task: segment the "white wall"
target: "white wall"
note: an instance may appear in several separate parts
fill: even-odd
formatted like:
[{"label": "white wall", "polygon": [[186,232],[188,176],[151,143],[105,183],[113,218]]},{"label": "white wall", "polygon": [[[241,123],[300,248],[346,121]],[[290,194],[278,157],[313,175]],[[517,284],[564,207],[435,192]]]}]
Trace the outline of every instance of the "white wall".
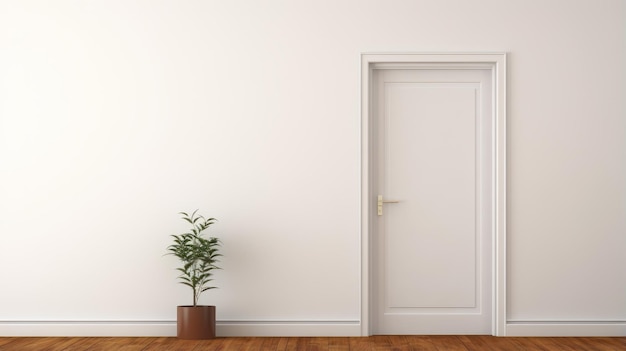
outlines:
[{"label": "white wall", "polygon": [[[212,232],[224,241],[223,269],[215,279],[220,288],[205,295],[203,302],[217,305],[223,333],[320,334],[358,332],[360,313],[360,53],[385,51],[418,52],[508,51],[509,55],[508,319],[514,322],[601,322],[617,326],[611,333],[626,333],[626,291],[626,98],[626,3],[620,0],[330,1],[79,1],[7,0],[0,3],[0,335],[95,334],[87,325],[110,324],[109,334],[172,335],[175,305],[190,303],[189,291],[175,283],[175,259],[164,255],[170,235],[186,229],[176,212],[200,208],[202,213],[219,219]],[[137,327],[115,329],[121,320]]]}]

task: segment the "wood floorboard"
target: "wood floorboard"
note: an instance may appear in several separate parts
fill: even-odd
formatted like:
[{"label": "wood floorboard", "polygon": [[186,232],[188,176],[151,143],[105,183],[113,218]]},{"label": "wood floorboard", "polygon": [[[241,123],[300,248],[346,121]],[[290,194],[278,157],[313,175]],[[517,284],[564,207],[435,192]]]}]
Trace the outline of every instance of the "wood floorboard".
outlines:
[{"label": "wood floorboard", "polygon": [[438,351],[468,351],[464,344],[459,340],[457,336],[441,336],[431,336],[431,340],[436,347]]},{"label": "wood floorboard", "polygon": [[98,340],[90,347],[85,350],[92,351],[106,351],[110,350],[129,351],[141,351],[154,341],[154,338],[127,337],[125,338],[103,338],[102,340]]},{"label": "wood floorboard", "polygon": [[349,338],[345,337],[330,337],[332,338],[328,338],[329,351],[349,351]]},{"label": "wood floorboard", "polygon": [[352,351],[370,351],[371,349],[371,344],[368,340],[372,338],[373,337],[368,337],[370,338],[349,338],[349,350]]},{"label": "wood floorboard", "polygon": [[309,340],[309,343],[307,347],[307,351],[327,351],[329,347],[328,340],[328,338],[324,337],[314,337]]},{"label": "wood floorboard", "polygon": [[279,340],[277,351],[283,351],[287,350],[287,346],[289,341],[289,338],[284,337]]},{"label": "wood floorboard", "polygon": [[371,347],[372,350],[377,351],[381,350],[388,349],[391,344],[389,342],[389,336],[385,335],[373,335],[369,340]]},{"label": "wood floorboard", "polygon": [[593,350],[593,346],[599,351],[626,350],[626,337],[624,338],[582,338],[582,340],[586,346]]},{"label": "wood floorboard", "polygon": [[[224,338],[223,342],[221,343],[217,349],[219,351],[241,351],[243,346],[245,342],[245,338]],[[203,348],[199,347],[193,350],[201,351],[202,349]],[[172,339],[176,340],[175,338]]]},{"label": "wood floorboard", "polygon": [[461,341],[469,351],[523,351],[528,350],[528,347],[524,347],[524,345],[520,345],[518,341],[519,338],[512,337],[508,338],[501,338],[492,336],[479,335],[475,336],[458,336]]},{"label": "wood floorboard", "polygon": [[469,351],[540,351],[540,349],[536,348],[530,340],[533,338],[523,337],[498,337],[483,335],[473,335],[471,336],[459,337],[464,343]]},{"label": "wood floorboard", "polygon": [[16,338],[12,337],[3,337],[5,338],[0,338],[0,348],[3,345],[7,344],[14,341]]},{"label": "wood floorboard", "polygon": [[465,346],[468,351],[491,351],[495,349],[488,340],[474,336],[459,336],[458,338],[461,343]]},{"label": "wood floorboard", "polygon": [[408,342],[411,351],[437,351],[437,348],[429,336],[407,336],[406,338]]},{"label": "wood floorboard", "polygon": [[[220,337],[222,338],[217,338],[209,340],[202,340],[198,345],[194,347],[193,351],[213,351],[226,350],[224,347],[227,340],[227,338]],[[238,350],[243,350],[243,345],[242,347]]]},{"label": "wood floorboard", "polygon": [[295,338],[297,339],[296,348],[295,350],[298,351],[308,351],[308,349],[309,341],[312,339],[308,338]]},{"label": "wood floorboard", "polygon": [[281,341],[281,338],[275,337],[266,337],[268,338],[264,338],[263,343],[262,341],[261,351],[274,351],[279,350],[280,345]]},{"label": "wood floorboard", "polygon": [[198,340],[181,340],[174,338],[164,337],[156,338],[149,344],[144,348],[140,351],[159,351],[163,350],[174,351],[185,351],[194,350],[202,342]]},{"label": "wood floorboard", "polygon": [[563,338],[549,337],[497,337],[480,336],[388,336],[354,337],[240,337],[217,338],[210,340],[184,340],[166,337],[148,338],[135,338],[83,337],[79,338],[61,337],[40,338],[36,337],[0,337],[0,351],[574,351],[626,351],[626,337],[609,338],[605,337],[567,337]]},{"label": "wood floorboard", "polygon": [[389,339],[390,347],[391,351],[411,351],[411,348],[408,337],[403,335],[404,336],[399,336],[389,337]]},{"label": "wood floorboard", "polygon": [[80,340],[73,338],[67,338],[58,337],[54,338],[30,338],[24,339],[20,338],[16,338],[10,343],[3,346],[0,346],[0,350],[4,350],[5,347],[9,347],[17,349],[25,350],[43,350],[43,349],[51,351],[64,350],[71,348],[75,344],[79,342]]},{"label": "wood floorboard", "polygon": [[240,349],[240,351],[259,351],[262,344],[259,340],[263,340],[261,338],[251,337],[247,337],[243,343],[243,344]]},{"label": "wood floorboard", "polygon": [[543,346],[547,350],[552,350],[557,349],[560,351],[576,351],[578,350],[583,351],[585,348],[575,348],[570,345],[571,340],[565,339],[558,340],[557,338],[543,338],[534,340],[535,343]]},{"label": "wood floorboard", "polygon": [[391,345],[390,341],[390,337],[386,335],[380,335],[378,336],[373,336],[370,338],[370,342],[372,351],[385,351],[389,350]]},{"label": "wood floorboard", "polygon": [[514,344],[520,350],[536,350],[540,351],[541,349],[537,347],[534,341],[536,338],[514,337],[515,338],[510,338],[510,343]]}]

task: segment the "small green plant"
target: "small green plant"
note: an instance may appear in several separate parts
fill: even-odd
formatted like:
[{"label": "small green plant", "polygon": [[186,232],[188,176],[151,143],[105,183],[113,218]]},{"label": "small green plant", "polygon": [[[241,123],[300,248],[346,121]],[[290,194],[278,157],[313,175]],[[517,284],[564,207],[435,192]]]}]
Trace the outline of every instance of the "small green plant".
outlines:
[{"label": "small green plant", "polygon": [[177,269],[181,273],[179,277],[180,283],[190,287],[193,292],[193,306],[196,306],[201,293],[208,290],[216,287],[208,285],[212,281],[213,269],[221,269],[217,266],[218,258],[222,255],[217,252],[221,244],[219,239],[214,237],[204,238],[202,233],[217,220],[213,218],[207,219],[201,215],[197,215],[197,210],[190,215],[184,212],[180,212],[182,219],[192,225],[191,231],[183,234],[173,235],[174,243],[168,247],[168,253],[179,258],[183,265]]}]

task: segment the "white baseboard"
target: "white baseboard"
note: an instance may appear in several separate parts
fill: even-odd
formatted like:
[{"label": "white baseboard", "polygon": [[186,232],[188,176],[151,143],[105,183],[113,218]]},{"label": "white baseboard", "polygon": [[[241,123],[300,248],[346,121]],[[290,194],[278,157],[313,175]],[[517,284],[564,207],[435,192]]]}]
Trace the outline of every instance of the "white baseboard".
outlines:
[{"label": "white baseboard", "polygon": [[223,336],[361,336],[361,325],[359,321],[230,321],[217,323],[217,334]]},{"label": "white baseboard", "polygon": [[[176,321],[0,321],[0,337],[62,337],[172,337],[176,336]],[[361,326],[359,321],[218,321],[216,335],[225,337],[230,336],[260,336],[361,336]],[[506,326],[506,336],[565,336],[576,337],[589,336],[622,337],[626,336],[626,321],[591,321],[581,322],[559,321],[509,321]]]},{"label": "white baseboard", "polygon": [[[0,337],[111,337],[171,337],[176,336],[176,321],[0,321]],[[217,321],[216,336],[353,336],[361,336],[361,327],[359,321]]]},{"label": "white baseboard", "polygon": [[149,337],[176,336],[176,321],[7,321],[5,322],[0,322],[0,336],[5,337],[17,336],[22,337],[106,337],[121,337],[144,336]]},{"label": "white baseboard", "polygon": [[562,336],[577,337],[621,337],[626,336],[626,321],[516,321],[514,322],[508,322],[506,326],[506,336],[531,336],[546,337],[551,336],[558,337]]}]

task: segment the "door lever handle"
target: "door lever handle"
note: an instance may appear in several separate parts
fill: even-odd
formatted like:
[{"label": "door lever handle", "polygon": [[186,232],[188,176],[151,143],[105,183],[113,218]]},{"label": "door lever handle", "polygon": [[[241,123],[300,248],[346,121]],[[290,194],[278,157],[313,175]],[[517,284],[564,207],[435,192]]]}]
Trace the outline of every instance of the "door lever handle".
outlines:
[{"label": "door lever handle", "polygon": [[383,200],[383,196],[382,195],[378,195],[377,202],[377,210],[378,216],[382,216],[383,214],[383,204],[386,203],[398,203],[401,201],[395,200]]}]

